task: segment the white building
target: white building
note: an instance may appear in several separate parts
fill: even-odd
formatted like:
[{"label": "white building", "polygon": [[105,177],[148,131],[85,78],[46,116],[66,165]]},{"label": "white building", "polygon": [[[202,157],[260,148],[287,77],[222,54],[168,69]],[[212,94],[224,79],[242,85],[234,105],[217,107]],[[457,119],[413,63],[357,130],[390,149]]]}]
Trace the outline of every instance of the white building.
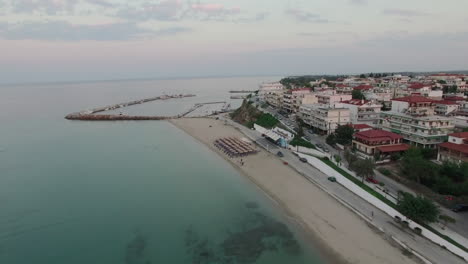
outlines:
[{"label": "white building", "polygon": [[308,125],[315,129],[321,133],[326,134],[330,134],[334,132],[338,126],[342,125],[346,125],[350,123],[350,110],[346,108],[337,108],[326,105],[313,104],[311,105],[301,105],[299,112],[299,117]]},{"label": "white building", "polygon": [[435,115],[435,101],[431,99],[420,96],[411,96],[407,97],[394,99],[392,102],[392,111],[384,112],[380,113],[380,118],[379,125],[382,129],[402,135],[405,140],[415,145],[424,147],[425,148],[433,148],[444,141],[448,134],[453,132],[454,126],[451,122],[451,118],[442,116]]},{"label": "white building", "polygon": [[259,86],[259,90],[258,95],[261,100],[265,100],[265,96],[266,94],[278,91],[281,91],[285,89],[285,88],[281,83],[277,82],[272,82],[274,83],[263,83]]},{"label": "white building", "polygon": [[371,125],[373,124],[377,124],[380,117],[381,108],[384,106],[371,101],[353,99],[352,100],[344,101],[338,104],[335,104],[335,106],[344,108],[348,108],[350,111],[350,119],[353,124],[367,124]]},{"label": "white building", "polygon": [[438,115],[446,116],[455,112],[459,110],[460,106],[460,105],[453,101],[441,100],[435,102],[435,113]]},{"label": "white building", "polygon": [[353,95],[349,94],[339,94],[335,92],[337,91],[326,91],[316,94],[317,98],[318,104],[333,106],[337,103],[339,103],[343,101],[351,100]]},{"label": "white building", "polygon": [[316,96],[316,95],[312,93],[311,89],[307,88],[303,88],[301,89],[297,89],[289,90],[283,93],[282,109],[290,113],[295,113],[299,111],[299,107],[303,104],[311,104],[319,102]]}]

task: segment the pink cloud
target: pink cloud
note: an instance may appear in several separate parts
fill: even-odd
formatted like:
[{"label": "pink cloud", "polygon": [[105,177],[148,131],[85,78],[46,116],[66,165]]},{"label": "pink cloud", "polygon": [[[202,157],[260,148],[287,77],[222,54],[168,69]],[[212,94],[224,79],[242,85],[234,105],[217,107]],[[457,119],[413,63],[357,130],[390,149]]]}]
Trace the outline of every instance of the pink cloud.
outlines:
[{"label": "pink cloud", "polygon": [[205,13],[212,14],[235,14],[240,13],[241,9],[237,7],[231,8],[226,8],[224,5],[220,4],[192,4],[191,7],[192,10]]}]

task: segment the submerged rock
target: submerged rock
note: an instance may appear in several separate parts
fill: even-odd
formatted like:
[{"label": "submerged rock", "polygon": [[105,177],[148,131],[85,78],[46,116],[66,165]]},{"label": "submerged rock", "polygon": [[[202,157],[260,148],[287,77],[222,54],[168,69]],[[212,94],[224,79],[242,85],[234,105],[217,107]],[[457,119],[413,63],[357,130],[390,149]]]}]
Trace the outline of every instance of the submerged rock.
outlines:
[{"label": "submerged rock", "polygon": [[301,249],[293,234],[286,225],[263,214],[258,212],[245,218],[246,224],[242,222],[239,226],[241,230],[236,232],[229,232],[227,238],[218,244],[211,242],[207,239],[201,239],[191,227],[186,233],[186,242],[187,250],[192,259],[192,263],[197,264],[205,264],[218,263],[222,264],[237,263],[246,263],[244,264],[254,263],[266,252],[274,252],[282,250],[286,253],[292,255],[297,255],[301,253]]}]

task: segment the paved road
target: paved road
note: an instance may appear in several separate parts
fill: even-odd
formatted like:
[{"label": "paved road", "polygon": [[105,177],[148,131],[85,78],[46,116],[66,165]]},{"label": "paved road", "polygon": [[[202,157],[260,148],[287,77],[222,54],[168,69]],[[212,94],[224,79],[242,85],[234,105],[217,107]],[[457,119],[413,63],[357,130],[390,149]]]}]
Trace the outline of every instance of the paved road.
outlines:
[{"label": "paved road", "polygon": [[[417,252],[423,255],[434,263],[443,264],[447,263],[456,264],[467,264],[458,257],[436,245],[426,239],[416,235],[411,230],[403,229],[399,225],[394,222],[393,218],[378,209],[369,203],[338,184],[327,181],[327,177],[329,177],[308,164],[299,161],[298,158],[289,151],[283,150],[284,157],[280,159],[285,161],[311,181],[325,189],[334,196],[358,211],[363,215],[373,219],[372,221],[388,235],[396,237]],[[262,145],[269,144],[268,148],[274,155],[278,151],[278,147],[261,137],[259,133],[228,120],[227,122],[241,130],[247,136],[253,140],[258,142]]]}]

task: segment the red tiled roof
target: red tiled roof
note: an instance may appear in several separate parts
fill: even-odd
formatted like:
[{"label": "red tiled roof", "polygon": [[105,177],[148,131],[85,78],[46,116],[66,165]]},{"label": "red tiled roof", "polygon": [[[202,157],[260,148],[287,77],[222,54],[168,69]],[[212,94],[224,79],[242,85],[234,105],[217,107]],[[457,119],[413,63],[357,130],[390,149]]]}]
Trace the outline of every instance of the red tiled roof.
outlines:
[{"label": "red tiled roof", "polygon": [[361,106],[369,102],[369,101],[357,99],[352,99],[350,100],[343,101],[340,103],[349,104]]},{"label": "red tiled roof", "polygon": [[445,97],[445,100],[452,101],[462,101],[466,100],[462,97],[456,96],[449,96]]},{"label": "red tiled roof", "polygon": [[414,89],[420,89],[425,87],[428,86],[422,83],[414,83],[412,84],[407,88]]},{"label": "red tiled roof", "polygon": [[373,86],[369,85],[360,85],[353,88],[355,90],[368,90],[373,89]]},{"label": "red tiled roof", "polygon": [[457,144],[449,142],[446,142],[439,144],[439,146],[444,148],[452,150],[462,152],[460,153],[468,154],[468,145],[466,144]]},{"label": "red tiled roof", "polygon": [[416,103],[429,102],[433,102],[435,101],[429,98],[424,97],[422,96],[414,95],[412,96],[408,96],[399,98],[391,99],[394,101],[399,101],[411,103]]},{"label": "red tiled roof", "polygon": [[350,126],[357,130],[368,128],[374,128],[366,124],[350,124]]},{"label": "red tiled roof", "polygon": [[355,133],[354,137],[371,142],[378,141],[395,140],[404,138],[401,135],[383,130],[378,130],[372,129],[374,130],[369,130],[356,133]]},{"label": "red tiled roof", "polygon": [[381,152],[385,153],[392,152],[396,152],[405,151],[409,149],[411,147],[407,144],[399,144],[397,145],[393,145],[377,147],[377,149]]},{"label": "red tiled roof", "polygon": [[447,135],[450,136],[458,138],[464,138],[464,139],[468,138],[468,132],[457,132],[459,133],[454,133]]},{"label": "red tiled roof", "polygon": [[435,101],[435,104],[439,104],[450,105],[457,105],[457,103],[453,101],[441,100],[439,101]]}]

